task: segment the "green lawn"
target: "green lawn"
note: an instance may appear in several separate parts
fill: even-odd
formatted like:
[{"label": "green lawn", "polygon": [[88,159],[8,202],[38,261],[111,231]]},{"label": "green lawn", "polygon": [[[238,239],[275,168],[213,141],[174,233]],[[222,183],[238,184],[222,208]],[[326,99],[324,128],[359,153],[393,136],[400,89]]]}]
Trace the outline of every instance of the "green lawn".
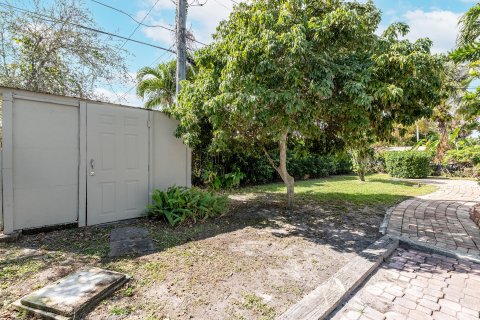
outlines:
[{"label": "green lawn", "polygon": [[[430,193],[436,190],[436,187],[429,185],[420,185],[416,182],[402,181],[394,179],[385,174],[374,174],[366,177],[366,182],[359,181],[357,177],[353,175],[334,176],[322,179],[307,180],[295,182],[295,189],[296,201],[307,200],[312,200],[320,202],[350,203],[356,205],[370,205],[375,204],[392,205],[406,198]],[[237,194],[256,195],[260,194],[279,195],[287,193],[283,183],[270,184],[250,187],[240,189],[233,192]]]}]

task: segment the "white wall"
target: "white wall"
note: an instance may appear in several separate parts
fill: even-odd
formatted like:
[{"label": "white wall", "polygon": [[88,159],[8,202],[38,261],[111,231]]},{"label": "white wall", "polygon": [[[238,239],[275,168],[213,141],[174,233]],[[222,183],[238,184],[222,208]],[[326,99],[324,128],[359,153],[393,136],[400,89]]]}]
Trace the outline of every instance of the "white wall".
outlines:
[{"label": "white wall", "polygon": [[191,151],[182,143],[181,139],[176,138],[174,135],[178,122],[172,119],[160,112],[152,112],[153,117],[151,125],[152,135],[151,134],[152,144],[152,163],[153,189],[164,189],[174,185],[179,186],[191,186]]},{"label": "white wall", "polygon": [[[3,144],[1,168],[2,193],[3,223],[4,233],[8,234],[17,230],[69,223],[77,223],[84,227],[87,216],[87,203],[87,164],[88,143],[87,139],[88,125],[87,121],[88,105],[101,103],[0,87],[0,91],[3,95]],[[145,194],[144,199],[150,199],[147,193],[156,188],[164,189],[172,185],[191,186],[191,152],[182,142],[173,135],[178,123],[160,112],[137,109],[129,109],[135,112],[145,112],[149,117],[148,150],[149,167],[145,169],[149,178],[144,188],[140,189]],[[120,108],[124,106],[104,104]]]},{"label": "white wall", "polygon": [[13,117],[13,171],[14,229],[32,228],[42,226],[76,222],[78,218],[78,170],[79,148],[78,138],[79,108],[77,107],[34,101],[24,100],[17,98],[14,100]]}]

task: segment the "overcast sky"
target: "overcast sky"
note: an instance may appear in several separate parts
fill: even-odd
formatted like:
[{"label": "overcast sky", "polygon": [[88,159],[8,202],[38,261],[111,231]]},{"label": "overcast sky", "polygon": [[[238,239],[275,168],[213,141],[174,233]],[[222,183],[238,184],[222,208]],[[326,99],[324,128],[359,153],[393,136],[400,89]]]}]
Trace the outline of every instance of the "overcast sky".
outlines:
[{"label": "overcast sky", "polygon": [[[458,28],[457,24],[460,16],[477,1],[469,0],[375,0],[375,4],[382,10],[382,20],[380,28],[384,28],[392,22],[402,21],[410,25],[411,31],[407,38],[414,40],[421,37],[428,37],[433,40],[433,53],[446,53],[454,48]],[[202,6],[189,7],[187,23],[197,40],[207,43],[211,41],[211,35],[220,21],[227,18],[234,5],[233,0],[197,0],[206,3]],[[98,0],[121,9],[135,16],[138,20],[142,20],[150,9],[152,9],[144,22],[151,25],[159,24],[173,27],[175,19],[175,6],[171,0],[119,0],[115,1]],[[126,16],[97,4],[90,0],[85,0],[85,4],[91,11],[95,19],[104,30],[128,36],[137,28],[137,24]],[[153,64],[175,58],[172,54],[156,49],[132,43],[126,43],[125,48],[130,54],[128,58],[128,66],[133,78],[138,69],[146,65]],[[166,47],[173,46],[173,33],[160,28],[139,27],[134,33],[133,38]],[[126,92],[136,84],[132,81],[131,83],[121,86],[115,83],[103,85],[98,91],[114,100],[118,97],[124,97],[123,103],[139,106],[143,103],[136,97],[133,90]]]}]

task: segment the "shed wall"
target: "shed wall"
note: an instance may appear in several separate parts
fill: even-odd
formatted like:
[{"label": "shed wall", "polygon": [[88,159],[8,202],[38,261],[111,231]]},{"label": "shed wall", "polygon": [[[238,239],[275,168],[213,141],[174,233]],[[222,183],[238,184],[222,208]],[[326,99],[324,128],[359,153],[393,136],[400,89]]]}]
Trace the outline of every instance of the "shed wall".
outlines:
[{"label": "shed wall", "polygon": [[177,126],[178,122],[169,118],[165,114],[158,112],[154,112],[151,127],[153,132],[152,137],[152,143],[153,161],[152,165],[153,179],[153,189],[164,189],[174,185],[179,186],[191,186],[191,172],[190,168],[191,164],[191,151],[182,143],[181,139],[175,137],[174,133]]},{"label": "shed wall", "polygon": [[78,107],[68,106],[44,102],[15,99],[13,111],[13,161],[14,229],[32,228],[42,226],[76,222],[78,218],[78,171],[79,149]]},{"label": "shed wall", "polygon": [[[173,134],[178,123],[160,112],[109,104],[5,88],[0,88],[3,98],[3,145],[1,167],[1,209],[3,209],[3,220],[0,224],[6,234],[22,229],[42,227],[61,224],[76,223],[80,226],[86,225],[89,210],[93,212],[87,205],[87,178],[92,170],[88,167],[88,129],[87,116],[90,105],[106,105],[119,108],[118,114],[139,113],[146,121],[148,149],[143,148],[140,156],[148,158],[148,167],[142,166],[148,176],[148,181],[141,180],[146,185],[139,189],[147,207],[150,192],[155,188],[164,189],[173,185],[184,186],[191,186],[191,151]],[[90,140],[90,147],[95,144]]]}]

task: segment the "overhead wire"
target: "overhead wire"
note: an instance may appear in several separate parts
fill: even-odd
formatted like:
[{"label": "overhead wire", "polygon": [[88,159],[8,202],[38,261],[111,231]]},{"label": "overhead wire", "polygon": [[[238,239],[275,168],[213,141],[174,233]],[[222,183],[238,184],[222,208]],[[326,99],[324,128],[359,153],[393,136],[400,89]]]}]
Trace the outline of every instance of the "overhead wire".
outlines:
[{"label": "overhead wire", "polygon": [[[172,28],[162,25],[157,24],[155,25],[150,25],[138,20],[130,14],[127,12],[123,10],[104,3],[97,0],[89,0],[91,1],[105,7],[123,14],[127,16],[135,22],[145,27],[150,28],[161,28],[169,31],[175,33],[176,31]],[[193,41],[202,45],[208,45],[194,38],[187,35],[187,38]]]},{"label": "overhead wire", "polygon": [[[128,38],[128,39],[132,39],[131,38],[140,27],[141,25],[149,15],[158,3],[161,0],[156,0],[156,1],[150,9],[142,19],[141,22],[138,23],[136,27],[132,32]],[[123,47],[128,41],[127,39],[122,45],[119,50],[123,48]]]},{"label": "overhead wire", "polygon": [[55,23],[56,22],[62,22],[71,25],[75,26],[82,29],[106,35],[117,38],[136,43],[155,48],[175,54],[177,53],[170,48],[167,48],[138,40],[116,34],[109,32],[90,27],[79,24],[72,22],[66,22],[46,15],[37,13],[32,11],[17,7],[6,3],[0,2],[0,5],[6,6],[14,9],[20,11],[26,12],[36,16],[40,19],[46,21]]}]

